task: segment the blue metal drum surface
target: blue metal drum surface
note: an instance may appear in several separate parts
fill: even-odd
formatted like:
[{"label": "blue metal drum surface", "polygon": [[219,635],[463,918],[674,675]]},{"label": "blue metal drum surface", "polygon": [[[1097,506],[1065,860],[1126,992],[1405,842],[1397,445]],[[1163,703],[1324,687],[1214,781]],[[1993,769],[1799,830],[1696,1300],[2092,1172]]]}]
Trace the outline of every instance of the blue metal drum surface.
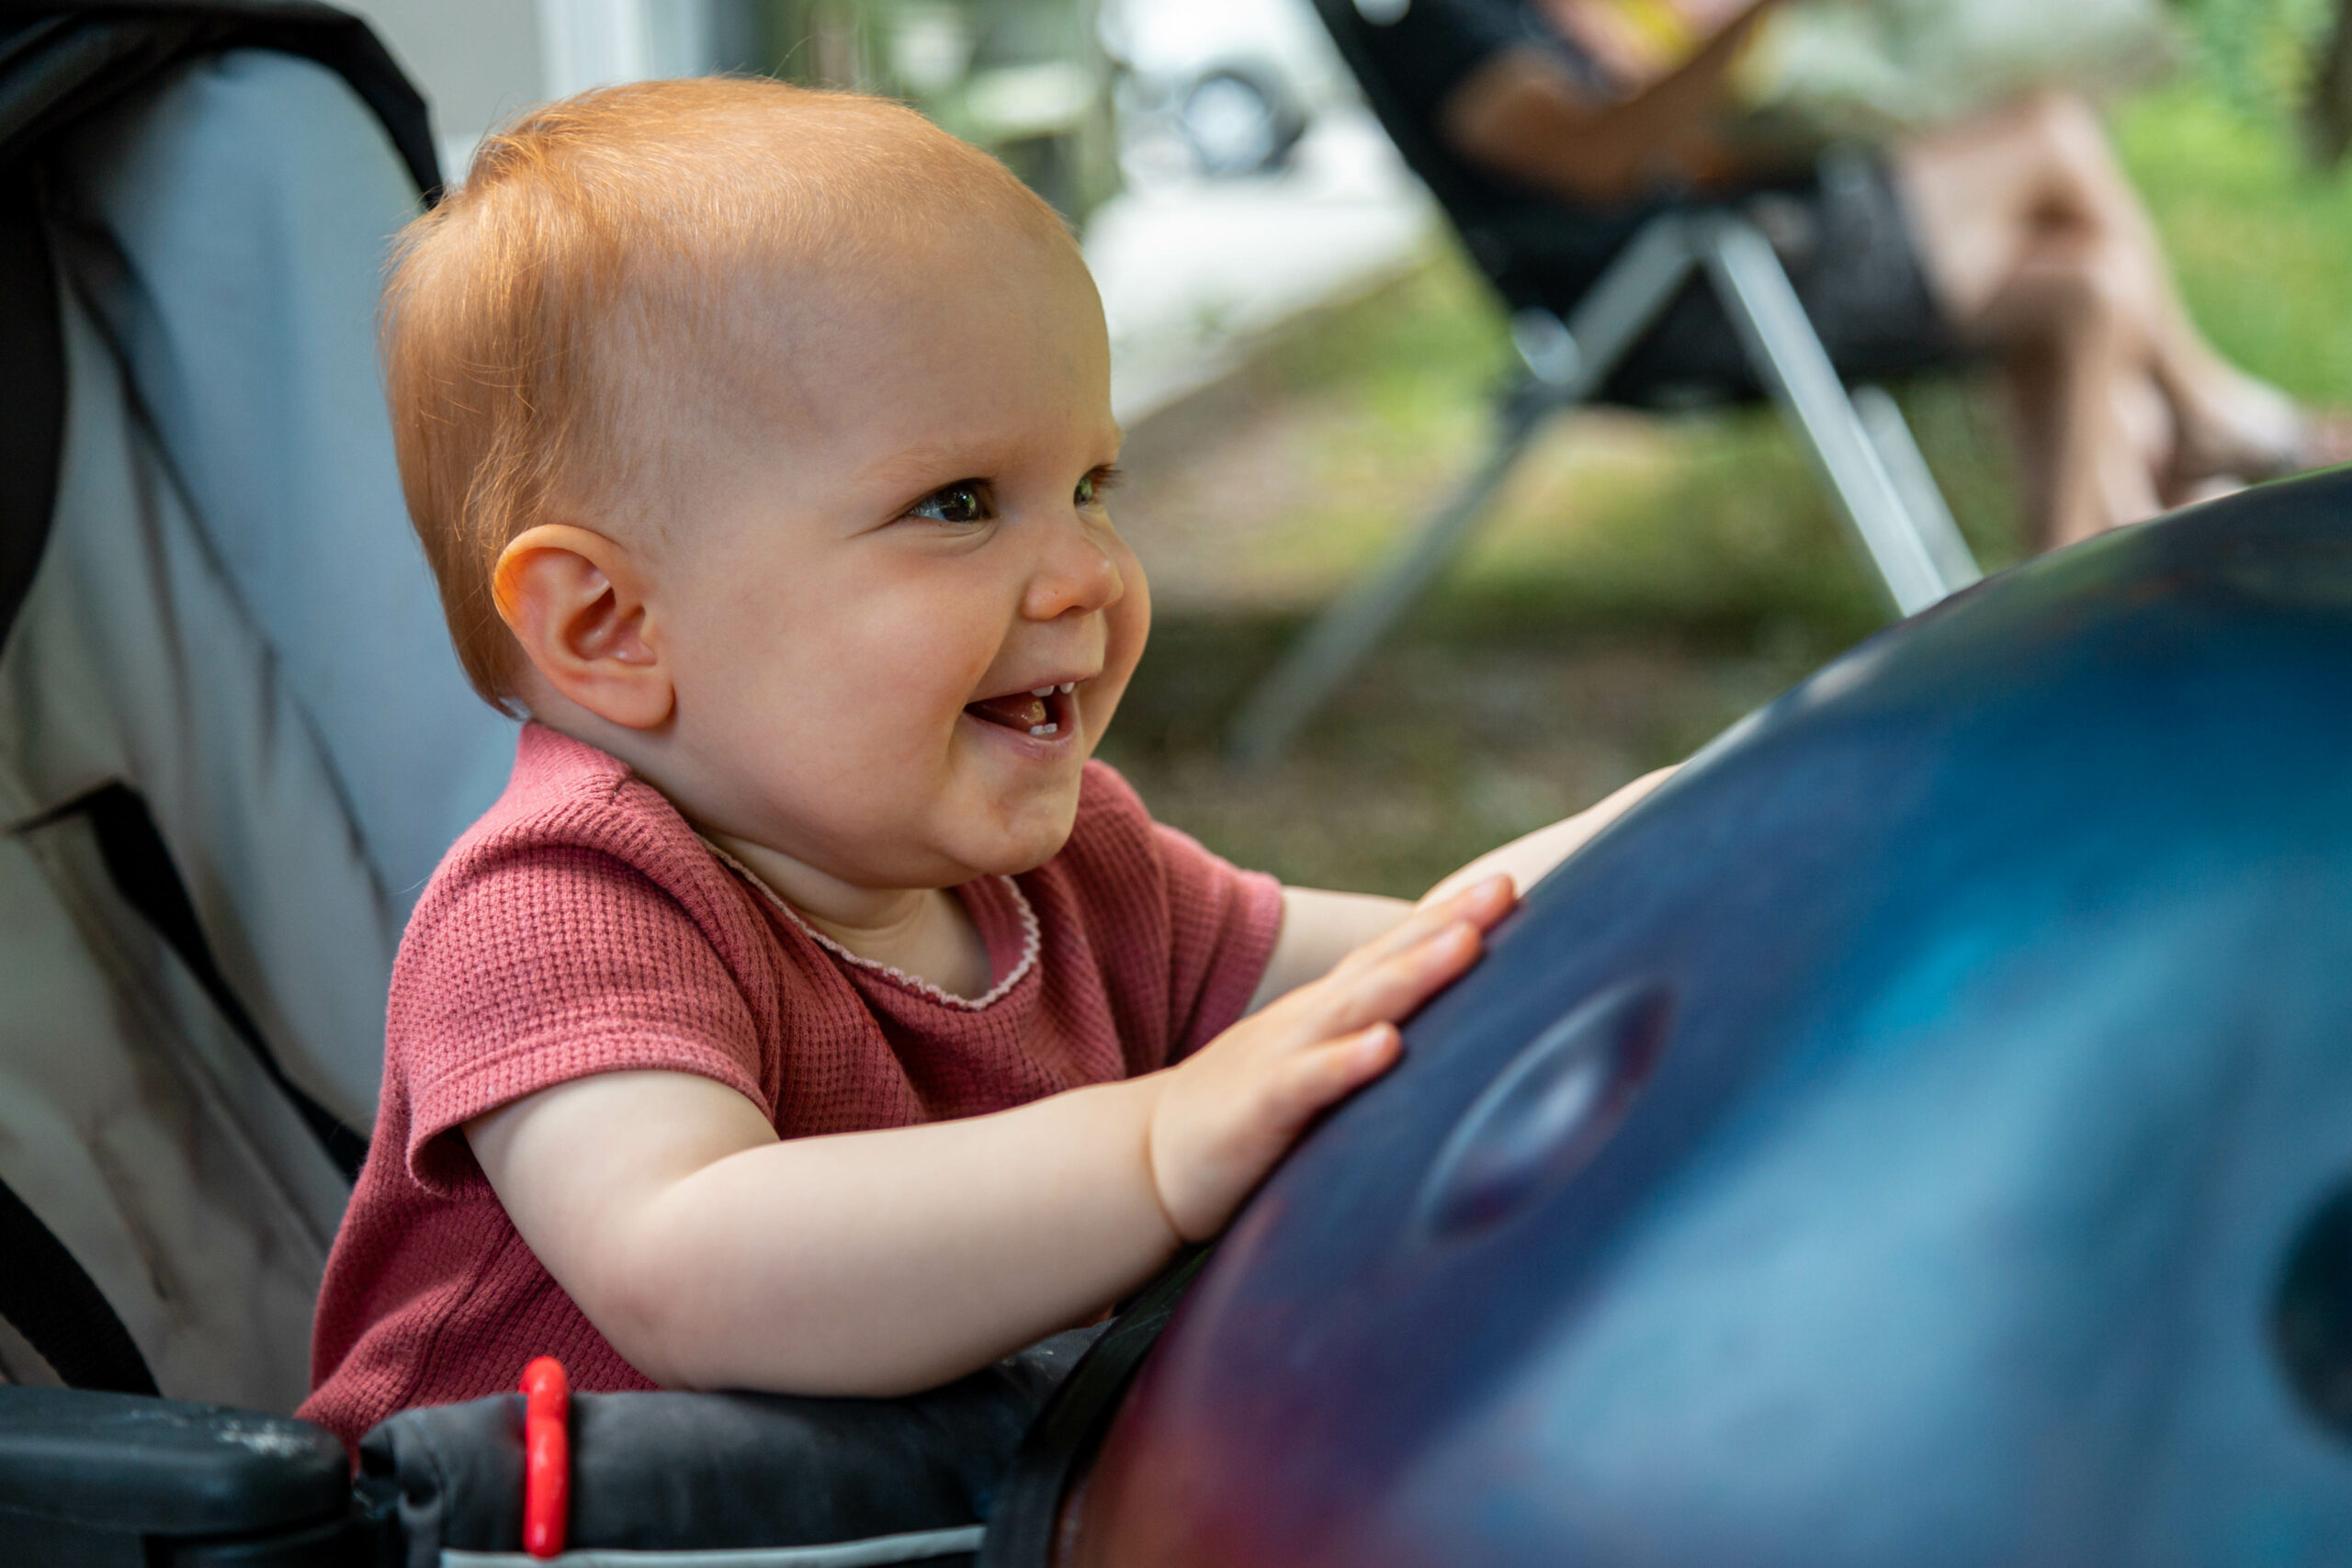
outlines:
[{"label": "blue metal drum surface", "polygon": [[1321,1125],[1244,1212],[1146,1365],[1075,1504],[1064,1562],[1132,1568],[1524,1568],[1528,1565],[2346,1564],[2352,1555],[2352,472],[2266,488],[2030,563],[1871,640],[1737,728],[1534,891],[1476,971],[1409,1025],[1405,1063]]}]

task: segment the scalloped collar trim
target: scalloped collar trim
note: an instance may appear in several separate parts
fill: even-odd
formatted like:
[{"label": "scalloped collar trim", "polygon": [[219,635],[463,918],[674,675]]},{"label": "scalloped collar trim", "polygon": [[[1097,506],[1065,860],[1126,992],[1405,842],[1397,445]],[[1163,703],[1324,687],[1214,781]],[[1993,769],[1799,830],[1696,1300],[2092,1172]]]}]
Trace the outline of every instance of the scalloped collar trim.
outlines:
[{"label": "scalloped collar trim", "polygon": [[1013,878],[999,875],[992,879],[1002,885],[1013,902],[1023,934],[1022,954],[1015,966],[978,998],[961,997],[921,977],[853,952],[815,927],[753,871],[708,839],[697,833],[696,837],[717,859],[742,878],[790,922],[829,953],[846,964],[881,976],[935,1003],[962,1011],[984,1011],[1014,989],[1039,963],[1042,944],[1040,921],[1029,901]]}]

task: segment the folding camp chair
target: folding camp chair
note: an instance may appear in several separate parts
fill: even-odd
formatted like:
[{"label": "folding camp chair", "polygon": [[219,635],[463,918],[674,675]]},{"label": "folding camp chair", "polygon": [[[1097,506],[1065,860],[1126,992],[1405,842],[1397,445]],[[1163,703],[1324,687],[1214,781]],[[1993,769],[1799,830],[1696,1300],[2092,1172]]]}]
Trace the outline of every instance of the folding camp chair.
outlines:
[{"label": "folding camp chair", "polygon": [[1460,549],[1534,435],[1552,416],[1596,398],[1696,272],[1721,302],[1756,378],[1792,421],[1899,614],[1912,614],[1981,576],[1894,400],[1874,386],[1848,392],[1767,238],[1736,207],[1695,205],[1661,213],[1640,230],[1564,319],[1546,304],[1534,263],[1507,232],[1476,222],[1466,166],[1408,111],[1385,78],[1371,33],[1379,26],[1355,0],[1315,0],[1316,8],[1398,151],[1463,231],[1470,251],[1514,311],[1510,328],[1521,367],[1495,401],[1490,449],[1457,491],[1377,566],[1334,600],[1243,703],[1229,730],[1228,748],[1238,760],[1256,763],[1273,757]]}]

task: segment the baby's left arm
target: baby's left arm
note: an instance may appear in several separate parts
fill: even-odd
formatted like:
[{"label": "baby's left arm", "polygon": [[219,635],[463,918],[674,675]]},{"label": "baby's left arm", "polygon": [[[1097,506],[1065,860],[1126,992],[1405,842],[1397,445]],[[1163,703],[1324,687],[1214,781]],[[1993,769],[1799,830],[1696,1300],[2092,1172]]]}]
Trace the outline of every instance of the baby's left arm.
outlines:
[{"label": "baby's left arm", "polygon": [[[1252,1011],[1288,991],[1322,976],[1343,956],[1395,927],[1416,905],[1394,897],[1284,886],[1282,928],[1265,974],[1250,1007]],[[1534,831],[1482,855],[1441,881],[1421,898],[1422,905],[1444,897],[1498,872],[1507,873],[1522,892],[1672,774],[1673,768],[1645,774],[1584,811]]]}]

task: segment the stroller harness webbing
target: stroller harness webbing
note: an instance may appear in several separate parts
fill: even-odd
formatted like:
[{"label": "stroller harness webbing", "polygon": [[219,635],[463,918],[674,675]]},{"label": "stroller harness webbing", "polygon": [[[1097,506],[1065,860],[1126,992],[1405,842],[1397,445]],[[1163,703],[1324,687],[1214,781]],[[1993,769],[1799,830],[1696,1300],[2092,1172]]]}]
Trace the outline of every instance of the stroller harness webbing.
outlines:
[{"label": "stroller harness webbing", "polygon": [[0,647],[30,586],[47,540],[57,483],[58,456],[63,427],[63,343],[47,239],[41,228],[33,182],[23,170],[0,170],[0,362],[10,366],[11,391],[6,417],[0,419]]},{"label": "stroller harness webbing", "polygon": [[155,1396],[160,1392],[149,1366],[98,1287],[64,1246],[5,1182],[0,1182],[0,1314],[69,1388]]},{"label": "stroller harness webbing", "polygon": [[119,781],[105,784],[37,818],[27,827],[42,827],[78,816],[89,822],[110,883],[175,953],[276,1089],[287,1098],[347,1183],[356,1181],[368,1150],[368,1138],[342,1122],[288,1077],[254,1019],[222,973],[201,929],[191,899],[145,802],[137,792]]}]

